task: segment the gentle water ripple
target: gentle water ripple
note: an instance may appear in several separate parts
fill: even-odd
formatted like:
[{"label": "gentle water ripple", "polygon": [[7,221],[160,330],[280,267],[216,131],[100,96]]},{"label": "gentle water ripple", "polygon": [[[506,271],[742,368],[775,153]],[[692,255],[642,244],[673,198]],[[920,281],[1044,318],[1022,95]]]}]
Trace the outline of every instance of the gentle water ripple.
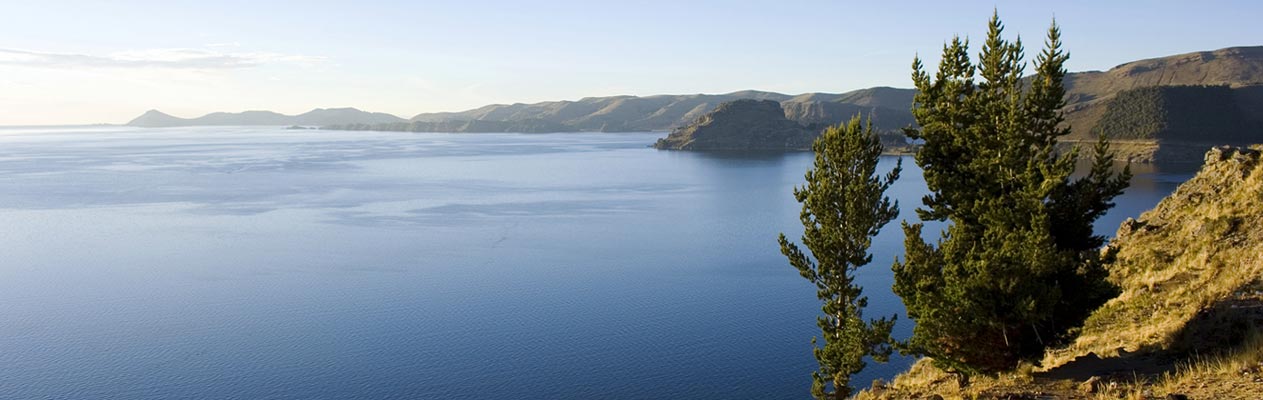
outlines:
[{"label": "gentle water ripple", "polygon": [[[475,399],[488,398],[807,398],[817,303],[813,288],[786,265],[774,242],[777,232],[798,236],[797,209],[790,192],[810,163],[810,154],[706,154],[656,151],[645,147],[662,134],[434,134],[302,131],[245,127],[145,129],[70,128],[0,129],[0,290],[0,398],[178,399],[183,398],[395,398]],[[875,262],[859,272],[875,317],[903,312],[890,291],[889,264],[902,245],[897,229],[885,229],[874,244]],[[1187,176],[1187,172],[1144,171],[1101,230],[1107,233],[1123,219],[1151,206]],[[913,166],[892,190],[908,219],[924,188]],[[899,358],[888,365],[873,364],[856,382],[890,376],[910,362]],[[906,336],[912,325],[902,318],[895,331]]]}]

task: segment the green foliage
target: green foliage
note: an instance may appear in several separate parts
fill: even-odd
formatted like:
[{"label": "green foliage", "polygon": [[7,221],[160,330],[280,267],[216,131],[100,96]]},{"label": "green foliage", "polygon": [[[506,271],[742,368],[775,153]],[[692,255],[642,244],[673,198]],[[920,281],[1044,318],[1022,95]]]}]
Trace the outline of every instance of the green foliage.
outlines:
[{"label": "green foliage", "polygon": [[866,321],[861,317],[868,300],[854,281],[855,271],[873,260],[868,251],[873,236],[898,214],[898,207],[883,193],[899,177],[901,163],[883,177],[877,175],[876,170],[882,147],[871,123],[862,126],[857,115],[846,124],[829,128],[812,145],[815,155],[814,168],[806,173],[806,185],[794,189],[795,198],[802,206],[800,218],[805,230],[801,240],[810,251],[810,257],[781,234],[779,240],[782,252],[802,276],[816,285],[823,313],[817,320],[825,345],[814,349],[814,354],[821,368],[813,374],[812,394],[817,398],[847,398],[851,393],[850,376],[864,369],[866,356],[884,362],[892,352],[890,336],[895,317]]},{"label": "green foliage", "polygon": [[1092,223],[1114,204],[1109,202],[1126,187],[1130,173],[1112,174],[1112,156],[1103,137],[1094,150],[1092,171],[1080,179],[1070,179],[1078,156],[1077,150],[1059,155],[1054,149],[1058,137],[1068,134],[1060,109],[1065,105],[1064,63],[1069,56],[1061,49],[1060,32],[1054,22],[1049,31],[1045,49],[1035,57],[1035,76],[1022,80],[1025,67],[1023,45],[1003,39],[1001,20],[993,14],[977,66],[970,59],[967,40],[956,38],[944,46],[942,60],[932,79],[917,58],[913,65],[913,79],[918,90],[912,110],[920,129],[907,129],[906,134],[925,143],[916,156],[932,194],[923,199],[925,207],[916,211],[922,220],[951,222],[936,244],[924,242],[921,224],[904,223],[906,258],[894,264],[894,291],[904,300],[909,317],[916,321],[913,335],[901,350],[931,357],[938,367],[965,375],[990,374],[1016,367],[1020,361],[1038,362],[1046,347],[1066,342],[1091,311],[1118,293],[1107,281],[1099,249],[1104,239],[1092,235]]},{"label": "green foliage", "polygon": [[1150,86],[1119,92],[1108,104],[1099,122],[1093,128],[1093,133],[1117,139],[1170,139],[1192,141],[1211,141],[1215,140],[1238,141],[1248,140],[1253,131],[1251,122],[1238,104],[1235,92],[1227,86]]}]

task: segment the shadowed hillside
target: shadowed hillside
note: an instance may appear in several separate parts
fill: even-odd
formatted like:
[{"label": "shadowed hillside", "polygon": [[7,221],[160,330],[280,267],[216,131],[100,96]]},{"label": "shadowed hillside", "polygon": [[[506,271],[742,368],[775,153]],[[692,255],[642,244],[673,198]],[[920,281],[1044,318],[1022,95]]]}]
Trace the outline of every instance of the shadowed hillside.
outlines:
[{"label": "shadowed hillside", "polygon": [[1118,139],[1185,140],[1195,139],[1210,142],[1236,143],[1256,138],[1262,126],[1247,118],[1246,110],[1242,109],[1233,90],[1227,86],[1153,86],[1122,91],[1114,96],[1107,104],[1100,120],[1092,131],[1093,136],[1101,134]]},{"label": "shadowed hillside", "polygon": [[[1097,125],[1105,115],[1112,99],[1117,95],[1131,90],[1154,86],[1226,86],[1233,91],[1237,107],[1248,111],[1247,117],[1253,120],[1263,119],[1263,77],[1263,46],[1255,47],[1237,47],[1142,60],[1126,63],[1106,71],[1091,71],[1068,74],[1066,78],[1067,95],[1066,120],[1074,129],[1073,138],[1091,139]],[[1202,93],[1210,95],[1223,95],[1218,92],[1208,91]],[[1263,133],[1257,133],[1251,137],[1259,138]],[[1197,93],[1181,93],[1187,97]]]}]

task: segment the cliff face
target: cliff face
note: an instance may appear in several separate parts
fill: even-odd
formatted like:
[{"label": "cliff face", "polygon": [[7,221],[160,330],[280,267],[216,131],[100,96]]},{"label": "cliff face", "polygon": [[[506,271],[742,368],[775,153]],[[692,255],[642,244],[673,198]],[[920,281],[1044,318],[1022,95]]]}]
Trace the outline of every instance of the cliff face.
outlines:
[{"label": "cliff face", "polygon": [[694,123],[674,130],[669,136],[658,140],[654,147],[659,149],[680,150],[761,150],[771,151],[809,150],[812,142],[819,133],[786,118],[780,103],[769,100],[739,100],[721,104],[712,112],[701,117]]}]

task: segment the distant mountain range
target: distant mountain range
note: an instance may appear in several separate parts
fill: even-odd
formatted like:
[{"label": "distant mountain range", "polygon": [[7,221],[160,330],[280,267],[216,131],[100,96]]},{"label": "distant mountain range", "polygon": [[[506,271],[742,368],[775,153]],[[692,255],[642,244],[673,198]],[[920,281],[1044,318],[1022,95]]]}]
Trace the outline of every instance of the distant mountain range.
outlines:
[{"label": "distant mountain range", "polygon": [[214,113],[196,118],[178,118],[153,109],[129,122],[130,126],[153,127],[212,125],[310,125],[343,130],[378,130],[436,132],[521,132],[525,133],[594,131],[609,132],[644,131],[665,131],[688,124],[725,102],[742,99],[773,100],[782,103],[787,118],[807,125],[835,123],[858,113],[873,114],[883,127],[893,129],[908,125],[912,120],[908,109],[914,92],[909,89],[878,87],[838,94],[810,93],[796,96],[772,92],[744,91],[722,94],[590,97],[574,101],[561,101],[526,104],[490,105],[466,111],[419,114],[408,120],[384,113],[371,113],[351,108],[319,109],[293,116],[267,111],[249,111],[238,113]]},{"label": "distant mountain range", "polygon": [[723,94],[661,95],[641,97],[631,96],[590,97],[574,101],[559,101],[528,104],[491,105],[460,112],[426,113],[414,116],[410,121],[381,124],[357,123],[332,125],[328,129],[413,131],[422,132],[565,132],[588,131],[610,132],[665,131],[689,124],[724,103],[743,99],[776,101],[782,105],[786,118],[806,125],[835,123],[858,113],[873,114],[884,128],[894,129],[912,123],[909,111],[913,90],[878,87],[839,94],[815,93],[795,95],[750,90]]},{"label": "distant mountain range", "polygon": [[[751,90],[722,94],[588,97],[579,100],[490,105],[466,111],[418,114],[407,120],[389,114],[371,113],[349,108],[314,110],[294,117],[266,111],[235,113],[215,113],[192,119],[178,118],[152,110],[128,123],[136,126],[236,125],[313,125],[329,129],[443,132],[492,132],[667,131],[691,124],[724,103],[740,99],[769,100],[780,103],[786,119],[811,127],[838,123],[858,113],[871,114],[878,129],[888,131],[911,125],[913,121],[910,111],[914,89],[878,87],[837,94],[813,93],[794,95]],[[1113,137],[1170,140],[1199,139],[1188,135],[1263,141],[1263,71],[1263,47],[1236,47],[1129,62],[1106,71],[1073,72],[1066,77],[1067,94],[1066,119],[1073,129],[1070,139],[1090,139],[1102,131]],[[1172,120],[1195,113],[1208,120],[1203,111],[1219,109],[1232,123],[1200,124]],[[1224,86],[1220,89],[1150,91],[1137,94],[1128,92],[1156,86]],[[1128,117],[1138,111],[1147,117]],[[1210,132],[1229,129],[1235,132]]]},{"label": "distant mountain range", "polygon": [[298,115],[286,115],[268,111],[248,111],[237,113],[216,112],[197,118],[178,118],[153,109],[126,123],[131,126],[150,127],[203,126],[238,125],[288,125],[321,126],[352,123],[375,124],[402,122],[407,121],[391,114],[366,112],[353,108],[333,108],[329,109],[317,109]]}]

